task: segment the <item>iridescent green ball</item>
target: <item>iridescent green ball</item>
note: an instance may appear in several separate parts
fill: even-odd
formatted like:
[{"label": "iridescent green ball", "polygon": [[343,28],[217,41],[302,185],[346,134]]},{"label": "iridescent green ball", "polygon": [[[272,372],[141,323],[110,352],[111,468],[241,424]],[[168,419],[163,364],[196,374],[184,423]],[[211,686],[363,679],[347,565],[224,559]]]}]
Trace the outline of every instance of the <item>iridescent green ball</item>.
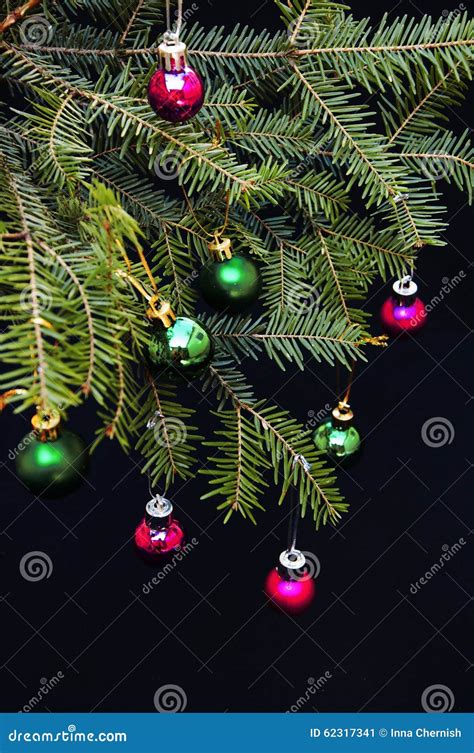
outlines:
[{"label": "iridescent green ball", "polygon": [[25,437],[20,444],[16,460],[16,471],[18,476],[33,493],[52,498],[64,496],[79,487],[84,479],[88,464],[88,455],[86,445],[81,437],[70,431],[62,431],[56,440],[41,441],[33,432]]},{"label": "iridescent green ball", "polygon": [[317,449],[324,452],[331,458],[339,462],[345,461],[351,458],[360,450],[361,444],[361,438],[357,429],[352,425],[346,427],[338,425],[332,418],[326,420],[317,427],[313,435],[313,440]]},{"label": "iridescent green ball", "polygon": [[201,271],[199,285],[204,300],[215,309],[219,311],[227,310],[232,313],[237,313],[244,310],[257,300],[261,287],[261,279],[258,267],[253,260],[242,255],[237,254],[228,260],[211,262],[205,265]]},{"label": "iridescent green ball", "polygon": [[162,372],[163,378],[175,379],[192,379],[204,371],[212,360],[214,349],[212,338],[210,334],[201,322],[187,317],[178,317],[171,327],[167,328],[159,326],[152,335],[149,345],[149,355],[151,364]]}]

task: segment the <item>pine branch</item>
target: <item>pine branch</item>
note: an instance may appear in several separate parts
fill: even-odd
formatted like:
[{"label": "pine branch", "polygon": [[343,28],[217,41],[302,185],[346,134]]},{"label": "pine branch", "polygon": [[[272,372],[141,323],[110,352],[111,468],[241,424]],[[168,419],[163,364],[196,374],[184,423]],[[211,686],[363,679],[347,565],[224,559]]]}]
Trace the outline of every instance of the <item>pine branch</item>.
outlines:
[{"label": "pine branch", "polygon": [[35,7],[40,4],[41,0],[28,0],[25,3],[9,13],[1,23],[0,21],[0,34],[2,34],[10,27],[16,23],[23,18],[29,11]]}]

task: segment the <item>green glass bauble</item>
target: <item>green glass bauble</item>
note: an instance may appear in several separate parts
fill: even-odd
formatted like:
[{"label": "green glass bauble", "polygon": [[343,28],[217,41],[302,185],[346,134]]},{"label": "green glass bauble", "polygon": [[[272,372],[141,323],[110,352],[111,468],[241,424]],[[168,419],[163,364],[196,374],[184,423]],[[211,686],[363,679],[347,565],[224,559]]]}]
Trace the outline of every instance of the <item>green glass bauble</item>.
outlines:
[{"label": "green glass bauble", "polygon": [[336,461],[341,462],[346,461],[353,457],[360,450],[361,444],[361,438],[359,433],[353,425],[345,426],[338,425],[338,422],[331,418],[318,425],[313,435],[313,439],[317,449],[324,452],[331,458]]},{"label": "green glass bauble", "polygon": [[19,477],[33,493],[52,498],[64,496],[77,488],[82,482],[88,466],[88,455],[86,445],[81,437],[71,431],[62,431],[56,440],[48,439],[42,441],[33,432],[25,437],[19,445],[19,451],[16,458],[16,470]]},{"label": "green glass bauble", "polygon": [[209,262],[201,271],[199,285],[204,300],[215,309],[219,311],[227,310],[233,313],[241,312],[257,300],[261,287],[261,279],[258,267],[253,260],[245,256],[237,254],[226,260]]},{"label": "green glass bauble", "polygon": [[168,328],[159,326],[153,334],[149,344],[149,355],[151,363],[163,373],[164,378],[179,379],[191,379],[203,372],[212,360],[214,350],[212,338],[202,322],[186,317],[178,317],[174,323]]}]

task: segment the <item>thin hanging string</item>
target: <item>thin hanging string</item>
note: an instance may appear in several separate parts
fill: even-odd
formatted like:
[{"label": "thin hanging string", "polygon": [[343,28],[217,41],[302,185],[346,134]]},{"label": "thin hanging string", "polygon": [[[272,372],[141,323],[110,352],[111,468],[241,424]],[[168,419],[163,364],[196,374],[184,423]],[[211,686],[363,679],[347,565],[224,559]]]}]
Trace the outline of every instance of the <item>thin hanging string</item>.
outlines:
[{"label": "thin hanging string", "polygon": [[210,238],[217,240],[222,236],[226,229],[228,224],[230,207],[230,192],[226,192],[226,207],[223,225],[219,228],[213,233],[209,233],[201,224],[197,218],[194,209],[191,204],[188,196],[183,186],[182,188],[183,194],[187,205],[196,223],[201,230],[206,235]]},{"label": "thin hanging string", "polygon": [[[291,486],[290,489],[290,513],[288,529],[288,551],[292,551],[296,549],[296,545],[299,517],[299,501],[296,488],[290,479]],[[293,469],[295,468],[296,458],[293,461]]]},{"label": "thin hanging string", "polygon": [[354,359],[351,369],[347,386],[345,394],[343,398],[342,402],[347,403],[348,403],[351,391],[354,376],[356,364],[356,360]]},{"label": "thin hanging string", "polygon": [[175,30],[172,29],[171,16],[171,0],[166,0],[166,22],[168,31],[174,31],[176,36],[176,40],[179,41],[180,34],[182,26],[183,16],[183,0],[177,0],[177,18]]},{"label": "thin hanging string", "polygon": [[[150,281],[150,283],[156,296],[159,293],[157,285],[152,273],[151,269],[147,261],[143,249],[137,242],[136,246],[135,246],[141,263]],[[132,273],[131,275],[132,266],[126,250],[122,243],[117,240],[117,243],[121,251],[123,257],[125,261],[127,268],[129,277],[134,279]]]},{"label": "thin hanging string", "polygon": [[292,551],[296,549],[296,543],[299,517],[298,512],[298,503],[297,498],[296,491],[293,485],[291,487],[291,509],[289,521],[288,532],[288,551]]}]

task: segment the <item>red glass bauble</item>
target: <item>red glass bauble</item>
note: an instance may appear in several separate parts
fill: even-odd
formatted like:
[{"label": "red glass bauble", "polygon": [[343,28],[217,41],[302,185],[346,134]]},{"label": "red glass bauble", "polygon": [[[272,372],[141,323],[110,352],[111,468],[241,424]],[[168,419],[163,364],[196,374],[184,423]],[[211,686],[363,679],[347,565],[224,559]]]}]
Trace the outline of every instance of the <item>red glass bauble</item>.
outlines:
[{"label": "red glass bauble", "polygon": [[187,66],[179,71],[168,71],[163,68],[158,69],[151,78],[148,87],[148,97],[150,105],[157,114],[166,121],[174,123],[184,122],[196,115],[203,105],[204,99],[204,84],[200,75]]},{"label": "red glass bauble", "polygon": [[141,553],[149,557],[158,556],[179,550],[183,544],[185,535],[183,529],[178,521],[173,519],[166,525],[155,529],[150,526],[145,517],[138,526],[135,532],[135,543]]},{"label": "red glass bauble", "polygon": [[302,612],[310,605],[314,598],[315,594],[315,590],[314,579],[307,577],[300,579],[286,579],[279,573],[278,568],[274,568],[267,577],[265,584],[265,592],[270,599],[279,607],[288,613],[295,614]]},{"label": "red glass bauble", "polygon": [[383,305],[381,311],[381,320],[383,325],[386,330],[394,334],[398,334],[409,331],[413,332],[424,326],[426,318],[426,309],[424,303],[417,297],[407,305],[401,305],[401,302],[394,297],[390,297]]}]

